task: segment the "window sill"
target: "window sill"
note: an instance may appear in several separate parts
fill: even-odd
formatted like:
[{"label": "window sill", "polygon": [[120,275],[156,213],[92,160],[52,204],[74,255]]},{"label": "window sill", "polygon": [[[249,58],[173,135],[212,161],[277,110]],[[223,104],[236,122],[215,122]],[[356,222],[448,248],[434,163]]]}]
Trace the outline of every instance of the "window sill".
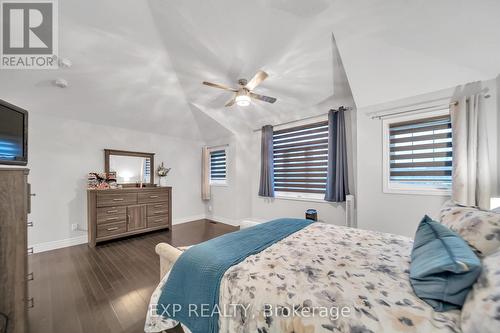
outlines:
[{"label": "window sill", "polygon": [[277,194],[274,198],[280,200],[302,201],[307,202],[326,203],[330,203],[328,201],[324,201],[326,200],[320,198],[306,197],[293,196],[281,195]]},{"label": "window sill", "polygon": [[407,188],[409,189],[401,188],[385,188],[382,193],[389,194],[397,194],[410,195],[433,196],[451,196],[451,190],[437,189],[415,189]]},{"label": "window sill", "polygon": [[210,186],[221,187],[227,187],[230,185],[227,183],[210,183]]}]

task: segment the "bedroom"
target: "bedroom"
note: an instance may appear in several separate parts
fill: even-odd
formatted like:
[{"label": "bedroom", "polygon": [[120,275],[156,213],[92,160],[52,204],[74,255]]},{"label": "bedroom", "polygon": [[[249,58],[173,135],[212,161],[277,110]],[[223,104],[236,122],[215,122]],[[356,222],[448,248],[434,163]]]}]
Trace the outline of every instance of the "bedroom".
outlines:
[{"label": "bedroom", "polygon": [[[287,297],[296,278],[306,289],[314,284],[353,282],[343,295],[351,313],[299,320],[272,313],[273,323],[248,320],[247,332],[445,332],[497,332],[500,323],[493,313],[483,310],[465,325],[467,310],[436,311],[417,295],[406,270],[410,270],[411,243],[425,214],[446,226],[471,245],[471,236],[441,217],[450,208],[449,199],[468,207],[456,213],[495,214],[489,243],[496,244],[498,213],[482,211],[499,207],[500,43],[499,3],[495,1],[332,1],[131,1],[34,1],[49,7],[30,8],[25,1],[1,1],[2,18],[0,84],[1,116],[23,115],[21,123],[0,117],[0,140],[6,140],[14,129],[21,134],[19,157],[1,152],[0,255],[0,330],[10,326],[8,332],[140,332],[150,329],[151,297],[164,275],[190,246],[219,241],[272,226],[263,222],[284,218],[304,218],[308,209],[319,222],[276,240],[287,228],[267,233],[273,255],[284,251],[291,261],[315,256],[309,265],[312,279],[302,279],[304,272],[292,267],[262,268],[275,276],[279,297]],[[395,299],[384,295],[383,302],[409,300],[426,315],[400,315],[401,308],[384,309],[366,287],[379,281],[378,271],[363,272],[367,280],[345,277],[357,268],[344,257],[364,256],[367,264],[379,265],[386,252],[405,259],[393,264],[401,275],[384,283],[384,288],[407,290],[408,295]],[[398,170],[391,161],[407,145],[426,144],[425,159],[396,160],[406,166]],[[282,245],[312,228],[332,248],[324,245],[288,247]],[[295,129],[314,137],[324,154],[281,150],[297,148]],[[405,127],[442,126],[427,134],[425,143],[410,140],[408,135],[393,137]],[[210,286],[221,290],[219,304],[228,304],[230,287],[265,289],[225,279]],[[140,161],[132,175],[112,174],[119,161]],[[282,176],[291,172],[281,153],[299,161],[301,177]],[[25,187],[13,182],[12,173],[31,185],[30,213],[26,215]],[[227,320],[216,320],[223,331],[246,331],[235,327],[230,313]],[[348,236],[364,238],[360,248],[344,245]],[[227,269],[226,276],[247,264],[258,253]],[[381,253],[367,249],[368,240],[385,244]],[[30,44],[40,45],[50,45],[51,53],[29,50]],[[485,274],[490,261],[474,252]],[[322,300],[311,292],[311,307],[322,306]],[[322,254],[332,269],[317,267]],[[256,302],[278,302],[259,293]],[[202,84],[208,82],[229,87],[229,91]],[[277,98],[265,101],[250,93]],[[477,282],[468,286],[472,295],[478,288]],[[377,231],[390,238],[372,239]],[[41,62],[29,63],[36,51]],[[118,187],[110,189],[87,189],[91,186]],[[500,304],[485,303],[492,312]],[[435,327],[438,318],[448,328]],[[324,200],[327,186],[333,197]],[[275,150],[277,159],[264,157]],[[244,249],[233,249],[225,254],[236,254]],[[102,203],[104,196],[117,205]],[[341,303],[328,308],[342,311]],[[111,219],[102,223],[102,211]],[[310,169],[321,168],[316,178]],[[469,121],[473,111],[479,122]],[[351,268],[340,271],[340,263]],[[492,295],[500,293],[497,283]]]}]

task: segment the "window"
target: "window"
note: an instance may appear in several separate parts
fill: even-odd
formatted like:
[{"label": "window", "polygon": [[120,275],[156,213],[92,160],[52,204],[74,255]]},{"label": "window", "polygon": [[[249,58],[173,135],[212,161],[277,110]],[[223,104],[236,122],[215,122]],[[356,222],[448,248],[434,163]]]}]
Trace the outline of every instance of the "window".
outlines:
[{"label": "window", "polygon": [[150,181],[151,171],[151,159],[149,158],[145,158],[144,168],[143,173],[143,180],[144,182],[148,182]]},{"label": "window", "polygon": [[328,158],[328,121],[274,131],[273,136],[274,164],[274,186],[278,196],[287,196],[323,199],[326,187],[327,168]]},{"label": "window", "polygon": [[424,194],[449,194],[452,182],[452,139],[451,118],[448,110],[440,110],[422,117],[423,115],[400,117],[384,121],[384,192]]},{"label": "window", "polygon": [[213,184],[226,184],[227,178],[226,149],[217,149],[210,152],[210,182],[213,186]]}]

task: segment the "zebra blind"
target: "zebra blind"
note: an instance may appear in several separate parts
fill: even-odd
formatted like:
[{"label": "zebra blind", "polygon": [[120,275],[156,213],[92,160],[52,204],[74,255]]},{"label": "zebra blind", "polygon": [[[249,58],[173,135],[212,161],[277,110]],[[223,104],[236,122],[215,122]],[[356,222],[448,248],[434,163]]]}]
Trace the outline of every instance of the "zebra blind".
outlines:
[{"label": "zebra blind", "polygon": [[273,133],[274,167],[274,181],[275,191],[290,192],[315,193],[325,194],[326,185],[328,154],[328,121],[296,127],[276,131]]},{"label": "zebra blind", "polygon": [[223,150],[215,150],[210,152],[210,177],[211,181],[226,181],[226,150],[222,149]]},{"label": "zebra blind", "polygon": [[447,189],[451,188],[452,176],[452,132],[450,115],[438,116],[397,123],[389,124],[390,163],[390,182],[408,185]]},{"label": "zebra blind", "polygon": [[151,172],[151,160],[150,158],[146,158],[145,160],[143,173],[144,181],[147,182],[150,180]]}]

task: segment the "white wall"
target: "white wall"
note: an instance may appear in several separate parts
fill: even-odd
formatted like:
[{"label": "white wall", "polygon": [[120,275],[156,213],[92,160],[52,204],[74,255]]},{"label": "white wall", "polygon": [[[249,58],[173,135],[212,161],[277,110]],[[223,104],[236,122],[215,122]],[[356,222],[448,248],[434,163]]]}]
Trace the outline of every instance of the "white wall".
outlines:
[{"label": "white wall", "polygon": [[208,146],[212,147],[222,145],[228,145],[226,148],[226,162],[227,172],[226,176],[227,182],[223,185],[211,185],[211,200],[206,202],[206,215],[211,219],[230,224],[236,224],[236,188],[237,188],[236,184],[237,180],[236,175],[236,161],[235,156],[237,156],[235,143],[233,135],[228,137],[225,137],[209,142]]},{"label": "white wall", "polygon": [[155,153],[155,166],[162,162],[172,169],[167,178],[167,184],[173,187],[173,222],[178,223],[205,217],[205,207],[200,198],[200,175],[201,155],[200,150],[204,143],[199,141],[192,141],[161,135],[89,123],[39,114],[31,112],[29,123],[29,163],[30,173],[29,180],[36,195],[32,203],[32,213],[29,219],[35,222],[35,227],[29,229],[29,245],[43,244],[38,248],[45,248],[48,242],[58,242],[73,238],[83,241],[86,235],[86,231],[71,231],[71,224],[77,223],[81,229],[87,229],[86,192],[86,174],[92,171],[104,171],[104,148],[151,152]]},{"label": "white wall", "polygon": [[[413,103],[443,98],[445,99],[432,105],[447,104],[455,89],[451,88],[428,94],[371,107],[366,107],[358,110],[357,122],[358,168],[357,172],[358,188],[358,228],[378,230],[412,237],[422,217],[426,214],[432,217],[437,217],[441,206],[450,197],[442,196],[395,194],[383,193],[382,166],[382,124],[380,120],[373,120],[369,118],[368,113],[394,107],[408,105]],[[483,87],[488,88],[491,97],[483,100],[483,111],[486,115],[488,123],[488,132],[490,157],[490,169],[492,173],[492,195],[496,192],[497,185],[498,131],[497,127],[498,121],[497,91],[495,79],[483,82]]]},{"label": "white wall", "polygon": [[260,220],[265,221],[276,218],[287,217],[303,218],[305,210],[312,208],[318,210],[318,218],[325,222],[341,225],[345,224],[345,205],[329,203],[320,201],[316,202],[285,199],[277,198],[271,199],[259,197],[258,192],[260,173],[260,132],[235,135],[225,139],[213,141],[209,145],[229,144],[228,153],[228,186],[211,186],[212,194],[211,199],[207,204],[207,216],[217,221],[234,224],[238,224],[244,219]]},{"label": "white wall", "polygon": [[223,144],[228,144],[227,153],[227,184],[222,186],[216,185],[211,185],[211,199],[207,204],[207,217],[217,221],[235,225],[239,225],[242,219],[252,217],[252,211],[251,192],[250,190],[253,180],[251,176],[249,167],[252,163],[253,159],[257,156],[253,146],[248,135],[244,134],[240,134],[222,138],[209,142],[208,146],[215,146]]}]

